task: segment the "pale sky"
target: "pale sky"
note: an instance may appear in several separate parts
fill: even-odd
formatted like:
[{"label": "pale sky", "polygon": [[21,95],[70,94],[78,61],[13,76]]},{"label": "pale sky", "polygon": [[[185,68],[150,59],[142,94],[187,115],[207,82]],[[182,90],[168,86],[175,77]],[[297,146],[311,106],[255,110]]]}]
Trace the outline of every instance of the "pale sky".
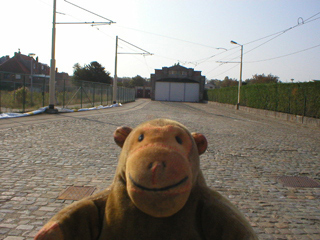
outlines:
[{"label": "pale sky", "polygon": [[[117,23],[111,25],[95,26],[80,24],[56,24],[56,65],[60,72],[66,72],[72,75],[74,63],[87,64],[93,61],[99,61],[113,77],[115,68],[115,48],[116,36],[154,55],[148,56],[129,54],[118,54],[118,66],[117,71],[119,77],[133,77],[137,75],[148,78],[157,69],[171,66],[177,63],[188,68],[193,68],[209,79],[222,79],[226,76],[239,79],[240,67],[240,46],[229,43],[232,40],[244,45],[243,66],[243,80],[250,78],[255,74],[272,74],[278,76],[282,82],[289,82],[291,78],[296,82],[302,82],[320,78],[320,0],[118,0],[114,1],[102,0],[57,0],[57,22],[101,22],[105,20],[67,3],[73,3],[94,13]],[[36,53],[40,62],[50,65],[51,53],[53,9],[53,0],[0,0],[2,4],[0,10],[1,27],[0,48],[0,57],[8,54],[11,58],[19,48],[22,54]],[[119,40],[118,53],[142,53],[142,51]]]}]

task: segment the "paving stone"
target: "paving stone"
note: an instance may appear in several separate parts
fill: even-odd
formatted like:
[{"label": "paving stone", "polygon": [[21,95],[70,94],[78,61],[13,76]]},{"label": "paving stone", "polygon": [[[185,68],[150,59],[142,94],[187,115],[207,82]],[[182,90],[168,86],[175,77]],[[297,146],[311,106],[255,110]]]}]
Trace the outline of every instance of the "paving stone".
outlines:
[{"label": "paving stone", "polygon": [[17,226],[17,224],[12,224],[6,223],[8,224],[4,223],[1,223],[0,226],[2,228],[16,228]]},{"label": "paving stone", "polygon": [[16,229],[25,230],[31,230],[35,227],[31,225],[19,225],[19,227],[18,225]]},{"label": "paving stone", "polygon": [[[320,239],[320,188],[287,188],[277,178],[283,176],[303,176],[320,181],[320,133],[319,128],[309,127],[222,107],[212,104],[161,102],[145,100],[138,100],[133,103],[125,104],[123,108],[100,110],[90,112],[61,114],[58,120],[44,121],[41,116],[32,116],[14,121],[25,121],[20,125],[5,127],[0,119],[0,156],[5,156],[0,162],[0,229],[1,239],[10,240],[31,240],[42,226],[58,211],[74,201],[68,200],[57,200],[58,195],[69,186],[92,186],[96,188],[95,194],[107,187],[112,183],[120,150],[113,141],[113,133],[117,126],[124,125],[134,127],[145,120],[160,117],[176,120],[184,124],[192,131],[204,133],[209,143],[208,150],[201,157],[200,164],[208,185],[230,199],[248,219],[261,239]],[[30,124],[29,119],[40,119]]]},{"label": "paving stone", "polygon": [[3,235],[9,232],[11,230],[8,228],[0,227],[0,234]]},{"label": "paving stone", "polygon": [[25,238],[24,237],[10,236],[6,236],[8,237],[4,238],[4,240],[25,240]]}]

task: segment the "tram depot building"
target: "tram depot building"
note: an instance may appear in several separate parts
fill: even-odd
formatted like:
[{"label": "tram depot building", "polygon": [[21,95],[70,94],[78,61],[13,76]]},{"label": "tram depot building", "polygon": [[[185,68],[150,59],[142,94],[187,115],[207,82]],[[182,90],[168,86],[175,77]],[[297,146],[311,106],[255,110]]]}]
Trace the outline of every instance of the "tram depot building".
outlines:
[{"label": "tram depot building", "polygon": [[192,68],[186,68],[178,64],[171,67],[164,67],[161,69],[155,69],[155,73],[151,75],[151,99],[159,101],[168,101],[191,102],[200,102],[203,100],[203,96],[205,83],[205,76],[201,76],[201,71],[196,71]]}]

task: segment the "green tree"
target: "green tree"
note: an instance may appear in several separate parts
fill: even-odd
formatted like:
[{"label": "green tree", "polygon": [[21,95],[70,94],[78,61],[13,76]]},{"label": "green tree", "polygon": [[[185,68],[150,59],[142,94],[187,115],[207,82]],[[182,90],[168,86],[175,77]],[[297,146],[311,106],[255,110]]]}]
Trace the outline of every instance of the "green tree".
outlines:
[{"label": "green tree", "polygon": [[212,79],[208,81],[209,84],[213,84],[214,85],[216,89],[221,88],[222,81],[218,79]]},{"label": "green tree", "polygon": [[221,85],[221,87],[227,87],[236,86],[238,85],[238,81],[235,79],[229,78],[227,75],[222,82]]},{"label": "green tree", "polygon": [[266,76],[265,74],[259,74],[261,75],[256,74],[254,75],[253,75],[251,79],[247,79],[245,82],[248,84],[252,84],[269,83],[279,83],[279,77],[274,75],[270,74]]},{"label": "green tree", "polygon": [[132,79],[133,78],[127,77],[118,77],[118,86],[123,86],[128,88],[132,87],[130,84],[130,83]]},{"label": "green tree", "polygon": [[135,78],[134,76],[130,82],[130,85],[131,87],[142,86],[146,85],[147,82],[146,79],[143,78],[139,75],[138,74]]},{"label": "green tree", "polygon": [[112,80],[112,79],[109,72],[106,72],[105,68],[99,63],[95,61],[94,61],[89,64],[83,67],[78,63],[75,64],[73,68],[74,68],[73,79],[76,80],[82,80],[87,81],[104,83],[111,84]]}]

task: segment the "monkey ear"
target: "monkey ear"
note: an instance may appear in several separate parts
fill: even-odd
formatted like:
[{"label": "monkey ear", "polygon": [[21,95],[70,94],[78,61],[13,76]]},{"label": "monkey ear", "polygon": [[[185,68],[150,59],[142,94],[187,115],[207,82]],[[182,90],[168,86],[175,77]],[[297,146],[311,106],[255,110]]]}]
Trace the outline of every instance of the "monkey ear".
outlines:
[{"label": "monkey ear", "polygon": [[113,135],[114,139],[114,140],[118,146],[122,148],[125,141],[127,137],[130,133],[132,130],[132,128],[123,126],[124,127],[118,127],[114,133]]},{"label": "monkey ear", "polygon": [[192,133],[192,135],[194,139],[197,146],[199,155],[203,154],[206,150],[208,145],[207,141],[204,135],[199,133],[194,133],[196,132]]}]

